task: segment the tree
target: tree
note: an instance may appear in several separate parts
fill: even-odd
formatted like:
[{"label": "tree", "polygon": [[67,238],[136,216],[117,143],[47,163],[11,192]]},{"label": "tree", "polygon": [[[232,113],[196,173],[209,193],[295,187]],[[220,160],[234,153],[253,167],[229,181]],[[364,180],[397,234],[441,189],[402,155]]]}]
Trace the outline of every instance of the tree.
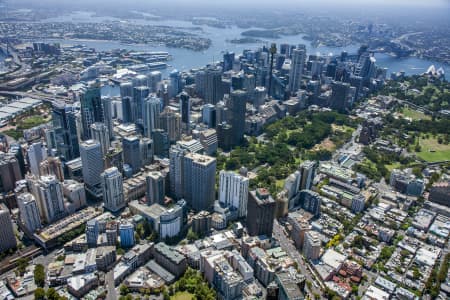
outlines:
[{"label": "tree", "polygon": [[34,299],[37,300],[45,300],[45,298],[46,294],[44,289],[40,287],[39,287],[35,290],[34,295]]},{"label": "tree", "polygon": [[47,299],[50,300],[59,300],[60,296],[59,295],[54,288],[49,288],[46,293]]},{"label": "tree", "polygon": [[191,242],[192,242],[199,239],[198,234],[191,229],[193,228],[190,228],[187,235],[187,239]]},{"label": "tree", "polygon": [[127,286],[122,284],[120,287],[120,294],[124,296],[128,294],[129,294],[129,290]]},{"label": "tree", "polygon": [[34,280],[37,286],[40,287],[44,287],[45,283],[45,270],[43,265],[41,264],[37,264],[34,270]]},{"label": "tree", "polygon": [[28,266],[29,260],[28,258],[19,258],[17,261],[17,268],[18,272],[22,275],[24,274],[27,266]]}]

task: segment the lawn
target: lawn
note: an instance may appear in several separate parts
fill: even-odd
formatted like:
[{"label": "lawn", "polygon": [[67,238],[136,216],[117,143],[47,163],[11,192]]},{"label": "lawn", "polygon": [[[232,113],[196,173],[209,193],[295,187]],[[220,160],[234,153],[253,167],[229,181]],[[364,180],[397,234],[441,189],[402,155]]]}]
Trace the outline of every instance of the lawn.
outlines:
[{"label": "lawn", "polygon": [[421,151],[415,153],[418,157],[429,162],[434,162],[446,160],[450,160],[450,145],[440,144],[438,143],[437,138],[432,137],[424,139],[423,140],[421,136],[419,143],[421,147]]},{"label": "lawn", "polygon": [[176,300],[189,300],[194,299],[194,295],[190,293],[185,291],[186,292],[178,292],[173,296],[169,299]]},{"label": "lawn", "polygon": [[29,129],[34,127],[45,123],[50,121],[41,116],[37,115],[38,116],[34,116],[28,117],[19,121],[16,128],[24,130]]},{"label": "lawn", "polygon": [[431,120],[431,116],[425,114],[419,111],[412,109],[408,107],[404,107],[406,108],[403,108],[401,113],[405,118],[409,118],[413,120]]}]

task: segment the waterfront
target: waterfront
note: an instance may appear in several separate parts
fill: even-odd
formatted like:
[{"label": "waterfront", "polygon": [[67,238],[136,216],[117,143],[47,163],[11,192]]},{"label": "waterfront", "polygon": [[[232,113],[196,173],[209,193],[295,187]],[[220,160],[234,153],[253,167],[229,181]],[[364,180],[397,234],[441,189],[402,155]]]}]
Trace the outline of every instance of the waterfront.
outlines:
[{"label": "waterfront", "polygon": [[[241,44],[232,44],[230,40],[242,37],[241,33],[249,29],[243,29],[233,26],[226,28],[219,28],[202,25],[193,25],[190,21],[172,20],[145,20],[141,19],[131,20],[121,20],[111,17],[99,17],[87,12],[77,12],[69,15],[43,20],[45,22],[125,22],[158,26],[170,26],[176,28],[180,28],[186,31],[195,31],[199,36],[211,39],[212,42],[211,47],[204,51],[192,51],[192,50],[145,44],[124,44],[117,41],[108,41],[86,40],[81,41],[56,39],[57,40],[45,40],[45,42],[58,42],[64,45],[74,45],[81,44],[99,51],[106,51],[114,49],[121,49],[147,51],[165,51],[170,53],[174,59],[169,62],[171,67],[162,71],[163,75],[167,75],[171,70],[176,69],[183,71],[204,66],[211,62],[221,60],[224,51],[232,51],[239,55],[244,49],[256,49],[264,45],[269,46],[273,42],[279,44],[284,43],[293,44],[305,44],[309,54],[314,54],[318,53],[327,55],[330,54],[336,55],[346,50],[350,55],[356,52],[360,45],[351,45],[344,47],[312,47],[309,41],[305,40],[302,35],[284,36],[277,39],[260,39],[264,42]],[[430,65],[434,64],[437,68],[441,67],[447,68],[442,63],[415,57],[399,58],[394,57],[387,54],[375,53],[378,66],[388,68],[388,73],[403,71],[408,75],[424,73]],[[201,30],[194,29],[199,27]]]}]

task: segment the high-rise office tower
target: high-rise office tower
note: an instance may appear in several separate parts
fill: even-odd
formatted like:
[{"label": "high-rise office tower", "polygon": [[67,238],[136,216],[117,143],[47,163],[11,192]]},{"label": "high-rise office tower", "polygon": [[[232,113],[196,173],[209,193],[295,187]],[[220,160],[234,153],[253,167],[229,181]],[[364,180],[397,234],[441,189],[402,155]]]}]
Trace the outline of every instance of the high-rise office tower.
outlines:
[{"label": "high-rise office tower", "polygon": [[100,84],[97,82],[93,82],[85,89],[79,94],[81,105],[81,110],[82,130],[83,128],[82,137],[85,141],[86,140],[91,138],[90,133],[90,127],[93,123],[98,122],[104,122],[104,117],[103,106],[101,100],[101,95]]},{"label": "high-rise office tower", "polygon": [[130,82],[124,82],[120,84],[120,94],[121,98],[128,97],[132,98],[133,96],[133,84]]},{"label": "high-rise office tower", "polygon": [[168,157],[169,150],[170,146],[170,142],[168,134],[164,130],[160,129],[157,129],[152,132],[153,143],[154,145],[154,155],[156,155],[164,157]]},{"label": "high-rise office tower", "polygon": [[195,73],[195,91],[198,97],[204,98],[205,97],[206,85],[206,71],[204,70],[200,70]]},{"label": "high-rise office tower", "polygon": [[30,172],[35,175],[39,177],[39,167],[41,162],[47,158],[47,151],[44,145],[40,142],[37,142],[30,145],[27,151],[28,160]]},{"label": "high-rise office tower", "polygon": [[41,216],[44,221],[49,224],[65,216],[66,213],[64,203],[63,192],[62,187],[62,183],[58,181],[54,175],[50,175],[48,176],[41,176],[40,179],[34,182],[35,186],[34,190],[37,194],[35,195]]},{"label": "high-rise office tower", "polygon": [[88,221],[87,220],[85,232],[86,236],[86,241],[89,248],[93,248],[97,246],[97,242],[99,234],[99,224],[98,220],[93,219]]},{"label": "high-rise office tower", "polygon": [[181,120],[183,128],[184,131],[189,134],[190,130],[190,114],[191,106],[190,99],[189,95],[185,92],[180,93],[180,102],[181,116]]},{"label": "high-rise office tower", "polygon": [[243,90],[232,91],[230,99],[227,102],[229,121],[228,123],[232,126],[232,129],[234,138],[233,145],[240,145],[243,139],[245,128],[245,117],[246,109],[247,93]]},{"label": "high-rise office tower", "polygon": [[179,113],[173,111],[168,108],[166,108],[160,115],[160,121],[161,129],[162,129],[167,132],[169,136],[170,142],[175,142],[179,140],[181,136],[181,117]]},{"label": "high-rise office tower", "polygon": [[80,153],[82,164],[82,170],[84,182],[88,188],[99,187],[101,182],[100,175],[103,171],[103,167],[104,165],[103,161],[103,157],[100,143],[92,139],[82,142],[80,146]]},{"label": "high-rise office tower", "polygon": [[56,139],[55,130],[53,129],[44,129],[45,141],[47,147],[48,153],[48,155],[52,155],[52,153],[58,154],[54,151],[57,151],[56,143]]},{"label": "high-rise office tower", "polygon": [[113,103],[112,98],[108,97],[102,97],[101,99],[103,107],[104,115],[104,124],[106,125],[108,132],[109,140],[113,139],[114,134],[113,129]]},{"label": "high-rise office tower", "polygon": [[143,86],[148,87],[148,78],[147,76],[143,74],[138,74],[140,75],[135,76],[132,80],[133,87]]},{"label": "high-rise office tower", "polygon": [[321,244],[320,237],[317,232],[311,231],[307,231],[305,234],[303,249],[303,253],[307,260],[315,260],[319,258],[320,254],[320,248]]},{"label": "high-rise office tower", "polygon": [[19,164],[17,158],[13,154],[0,152],[0,193],[6,193],[10,191],[13,191],[15,187],[15,183],[23,178],[21,173]]},{"label": "high-rise office tower", "polygon": [[116,167],[111,167],[113,168],[106,169],[101,175],[102,186],[104,203],[104,207],[110,211],[115,212],[125,207],[126,206],[123,189],[123,179],[121,174]]},{"label": "high-rise office tower", "polygon": [[119,226],[120,240],[122,249],[123,248],[129,248],[133,247],[135,243],[134,234],[134,227],[132,223],[128,222],[121,222]]},{"label": "high-rise office tower", "polygon": [[202,109],[202,122],[207,125],[208,125],[208,128],[215,128],[216,126],[216,106],[212,104],[205,104]]},{"label": "high-rise office tower", "polygon": [[172,195],[175,199],[181,199],[183,196],[183,159],[185,154],[188,150],[183,149],[177,145],[175,145],[170,148],[169,152],[170,166],[170,170],[169,174],[170,178],[170,191]]},{"label": "high-rise office tower", "polygon": [[265,87],[260,86],[256,86],[253,93],[253,106],[257,109],[261,106],[265,104],[265,100],[267,95],[267,91]]},{"label": "high-rise office tower", "polygon": [[34,233],[38,229],[42,228],[38,206],[34,196],[29,193],[24,193],[17,196],[17,202],[19,209],[21,222],[30,233]]},{"label": "high-rise office tower", "polygon": [[144,166],[151,164],[153,161],[153,141],[150,139],[145,137],[140,139],[139,149],[139,153],[141,162],[141,165]]},{"label": "high-rise office tower", "polygon": [[275,218],[276,206],[276,202],[269,193],[267,189],[261,188],[256,190],[249,192],[248,200],[247,213],[247,217],[246,219],[248,234],[252,236],[267,235],[265,236],[271,237],[272,235],[274,218]]},{"label": "high-rise office tower", "polygon": [[316,217],[320,216],[321,206],[321,198],[319,194],[313,191],[309,190],[301,190],[299,196],[299,200],[301,204],[302,208],[314,215],[314,217]]},{"label": "high-rise office tower", "polygon": [[147,190],[146,194],[147,202],[150,205],[155,203],[162,204],[164,203],[165,191],[165,179],[161,172],[159,172],[153,171],[155,172],[150,172],[148,173],[146,178]]},{"label": "high-rise office tower", "polygon": [[117,148],[110,148],[105,156],[105,168],[107,168],[116,167],[121,173],[123,170],[123,151],[121,148],[115,147]]},{"label": "high-rise office tower", "polygon": [[149,95],[149,88],[146,86],[139,86],[133,88],[133,101],[131,107],[133,123],[142,124],[143,116],[143,109],[144,101]]},{"label": "high-rise office tower", "polygon": [[123,123],[129,123],[133,122],[132,104],[133,98],[131,97],[125,96],[127,97],[122,97],[121,103],[122,109],[122,119]]},{"label": "high-rise office tower", "polygon": [[219,177],[219,201],[222,203],[237,209],[239,217],[245,217],[247,214],[248,191],[249,185],[249,179],[238,174],[233,172],[228,172],[221,170]]},{"label": "high-rise office tower", "polygon": [[152,132],[160,127],[160,116],[162,104],[161,99],[152,95],[144,101],[144,111],[143,115],[144,135],[149,138],[152,138]]},{"label": "high-rise office tower", "polygon": [[17,246],[17,243],[14,232],[11,218],[10,214],[8,210],[4,205],[0,205],[0,241],[1,239],[0,246],[0,253],[1,253]]},{"label": "high-rise office tower", "polygon": [[[19,143],[11,143],[9,149],[8,154],[12,155],[16,158],[19,165],[21,176],[22,174],[22,177],[26,174],[25,161],[23,153],[21,144]],[[0,160],[1,162],[1,158],[0,156]]]},{"label": "high-rise office tower", "polygon": [[350,84],[345,82],[343,82],[333,81],[331,85],[332,87],[332,92],[330,100],[330,107],[337,110],[341,112],[344,112],[351,107],[351,103],[349,95],[350,93]]},{"label": "high-rise office tower", "polygon": [[92,124],[90,129],[91,131],[91,135],[92,139],[100,143],[102,151],[102,155],[105,156],[110,146],[110,142],[109,133],[107,126],[103,123],[102,123],[97,122]]},{"label": "high-rise office tower", "polygon": [[40,170],[39,174],[42,176],[50,175],[54,175],[61,182],[65,181],[64,180],[64,174],[61,161],[58,157],[48,157],[48,158],[40,163]]},{"label": "high-rise office tower", "polygon": [[206,102],[208,103],[215,104],[223,98],[222,85],[222,76],[221,71],[217,68],[215,68],[211,67],[206,70],[205,77],[205,93],[204,97]]},{"label": "high-rise office tower", "polygon": [[56,146],[57,151],[62,160],[68,161],[74,159],[79,156],[79,146],[77,130],[76,119],[77,109],[73,106],[62,103],[54,102],[52,109],[52,122],[55,134]]},{"label": "high-rise office tower", "polygon": [[292,93],[296,93],[300,86],[304,70],[306,57],[306,49],[304,45],[300,45],[295,49],[294,49],[292,53],[291,66],[289,77],[289,89]]},{"label": "high-rise office tower", "polygon": [[149,87],[151,92],[154,93],[158,92],[158,85],[162,80],[162,75],[160,71],[154,71],[149,74]]},{"label": "high-rise office tower", "polygon": [[223,56],[223,71],[225,72],[233,69],[234,59],[235,61],[235,56],[234,52],[225,52]]},{"label": "high-rise office tower", "polygon": [[170,82],[169,89],[169,97],[172,98],[173,98],[180,93],[182,88],[181,77],[180,73],[178,70],[174,69],[169,75]]},{"label": "high-rise office tower", "polygon": [[290,50],[291,48],[289,44],[281,44],[280,47],[280,54],[286,56],[284,57],[289,58],[290,56]]},{"label": "high-rise office tower", "polygon": [[183,163],[183,195],[188,204],[196,211],[209,210],[213,205],[215,198],[215,183],[216,159],[212,157],[195,153],[188,153],[184,156]]},{"label": "high-rise office tower", "polygon": [[300,165],[299,170],[301,174],[300,190],[310,190],[312,186],[314,177],[315,175],[315,171],[316,163],[313,161],[305,161]]},{"label": "high-rise office tower", "polygon": [[128,164],[132,169],[133,173],[137,173],[140,169],[142,165],[141,163],[140,150],[140,141],[138,137],[136,136],[129,136],[123,138],[122,143],[123,154],[124,160],[124,164]]}]

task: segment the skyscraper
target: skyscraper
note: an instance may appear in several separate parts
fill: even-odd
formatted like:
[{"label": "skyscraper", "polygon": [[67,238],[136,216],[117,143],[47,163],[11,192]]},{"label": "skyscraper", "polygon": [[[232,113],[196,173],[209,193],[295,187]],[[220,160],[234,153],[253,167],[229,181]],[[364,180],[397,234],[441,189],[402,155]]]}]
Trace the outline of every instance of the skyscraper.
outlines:
[{"label": "skyscraper", "polygon": [[320,237],[317,232],[311,231],[307,231],[304,238],[303,253],[307,260],[315,260],[319,258],[320,254],[320,248],[321,244]]},{"label": "skyscraper", "polygon": [[55,136],[56,146],[58,154],[63,161],[68,161],[74,159],[79,156],[79,146],[77,130],[76,119],[76,115],[77,111],[74,106],[63,104],[65,103],[54,102],[52,109],[52,122],[54,130]]},{"label": "skyscraper", "polygon": [[104,124],[106,125],[108,132],[109,140],[113,139],[114,134],[113,129],[113,108],[112,99],[109,97],[102,97],[101,99],[103,108],[104,116]]},{"label": "skyscraper", "polygon": [[145,137],[140,139],[139,148],[139,153],[142,167],[151,164],[153,161],[153,156],[154,152],[153,145],[153,141],[150,139]]},{"label": "skyscraper", "polygon": [[132,98],[133,96],[133,86],[131,82],[124,82],[120,84],[120,94],[121,98],[128,97]]},{"label": "skyscraper", "polygon": [[148,173],[146,178],[147,190],[146,194],[147,202],[150,205],[155,203],[162,204],[164,203],[165,191],[165,179],[161,173],[159,172],[153,171],[155,172],[150,172]]},{"label": "skyscraper", "polygon": [[223,56],[223,71],[225,72],[233,69],[233,65],[235,58],[235,56],[234,52],[229,52],[227,51]]},{"label": "skyscraper", "polygon": [[289,89],[292,93],[296,93],[300,86],[301,81],[304,70],[304,68],[306,57],[306,49],[304,45],[299,45],[297,48],[292,51],[292,55],[290,72],[289,77]]},{"label": "skyscraper", "polygon": [[183,195],[188,204],[196,211],[209,210],[213,205],[215,198],[215,183],[216,159],[208,156],[195,153],[188,153],[184,156],[183,163]]},{"label": "skyscraper", "polygon": [[216,106],[212,104],[205,104],[202,109],[202,122],[207,125],[208,125],[209,128],[215,128],[216,126]]},{"label": "skyscraper", "polygon": [[4,205],[0,205],[0,241],[1,239],[0,246],[0,253],[15,247],[17,246],[16,238],[15,237],[11,218],[10,214],[8,210]]},{"label": "skyscraper", "polygon": [[30,171],[33,175],[39,176],[39,167],[41,162],[47,158],[47,152],[45,147],[41,142],[37,142],[30,145],[27,151],[28,160]]},{"label": "skyscraper", "polygon": [[4,193],[14,190],[16,181],[21,180],[22,176],[17,158],[13,154],[0,152],[0,193],[6,192]]},{"label": "skyscraper", "polygon": [[142,165],[140,154],[140,141],[138,137],[136,136],[131,136],[123,138],[122,143],[124,162],[124,164],[128,164],[132,169],[133,173],[137,173],[140,169]]},{"label": "skyscraper", "polygon": [[169,93],[169,97],[172,98],[173,98],[180,93],[182,88],[181,77],[180,73],[178,70],[174,69],[169,75],[170,80]]},{"label": "skyscraper", "polygon": [[80,152],[82,164],[82,170],[84,182],[88,188],[99,187],[101,182],[100,175],[103,171],[103,157],[100,143],[96,141],[91,139],[83,142],[80,146]]},{"label": "skyscraper", "polygon": [[302,190],[300,193],[299,198],[302,208],[311,213],[317,218],[320,214],[321,198],[319,194],[313,191],[309,190]]},{"label": "skyscraper", "polygon": [[44,221],[49,224],[65,216],[66,213],[64,203],[62,185],[53,174],[48,176],[41,176],[39,180],[35,181],[35,187],[36,195],[35,195],[41,216]]},{"label": "skyscraper", "polygon": [[222,76],[221,71],[217,68],[211,67],[206,70],[205,77],[205,93],[204,97],[207,103],[215,104],[223,98],[222,85]]},{"label": "skyscraper", "polygon": [[139,86],[133,88],[133,101],[131,105],[132,117],[132,122],[136,123],[137,124],[142,124],[143,116],[143,111],[144,101],[149,95],[149,88],[146,86]]},{"label": "skyscraper", "polygon": [[24,193],[17,196],[17,201],[19,209],[21,222],[30,233],[34,233],[38,229],[42,228],[38,206],[34,196],[29,193]]},{"label": "skyscraper", "polygon": [[351,102],[349,98],[350,90],[350,84],[345,82],[343,82],[333,81],[331,85],[332,87],[332,92],[330,100],[330,107],[337,110],[341,112],[344,112],[351,107]]},{"label": "skyscraper", "polygon": [[315,171],[316,163],[313,161],[305,161],[300,165],[299,169],[301,176],[301,180],[299,189],[302,190],[310,190],[312,186],[314,177],[315,175]]},{"label": "skyscraper", "polygon": [[149,138],[152,138],[152,132],[160,127],[160,116],[162,104],[161,99],[152,95],[144,101],[144,113],[143,115],[144,135]]},{"label": "skyscraper", "polygon": [[57,157],[48,157],[48,158],[40,163],[40,172],[39,172],[41,176],[50,175],[54,175],[60,182],[64,181],[64,175],[61,160]]},{"label": "skyscraper", "polygon": [[109,131],[106,125],[102,123],[97,122],[92,124],[90,130],[92,139],[100,143],[102,152],[102,155],[105,156],[110,146],[110,142]]},{"label": "skyscraper", "polygon": [[106,169],[101,175],[102,186],[104,203],[104,207],[110,211],[115,212],[125,207],[126,205],[124,197],[123,186],[123,179],[121,174],[116,167],[111,167],[113,168]]},{"label": "skyscraper", "polygon": [[82,130],[83,128],[82,137],[85,141],[86,140],[91,138],[90,133],[90,126],[95,122],[104,122],[104,117],[103,106],[101,100],[101,95],[100,84],[97,82],[91,82],[88,87],[83,90],[79,95],[81,104],[81,110]]},{"label": "skyscraper", "polygon": [[233,172],[228,172],[221,170],[219,177],[219,201],[224,204],[236,208],[238,211],[238,217],[245,217],[247,214],[248,191],[249,185],[249,179],[238,174]]},{"label": "skyscraper", "polygon": [[228,123],[232,126],[233,135],[234,139],[233,144],[236,145],[240,145],[243,139],[245,128],[245,118],[246,108],[247,92],[240,90],[232,91],[230,99],[227,102],[229,121]]},{"label": "skyscraper", "polygon": [[183,149],[177,145],[175,145],[170,148],[169,152],[170,166],[170,170],[169,174],[170,178],[170,191],[173,197],[180,200],[183,196],[183,161],[184,155],[188,150]]},{"label": "skyscraper", "polygon": [[276,202],[269,193],[267,189],[261,188],[250,192],[248,197],[247,216],[246,220],[247,226],[248,234],[252,236],[267,235],[265,236],[271,237],[272,235],[274,218],[275,218],[276,206]]},{"label": "skyscraper", "polygon": [[190,132],[190,113],[191,107],[189,95],[185,92],[180,93],[180,102],[181,116],[181,120],[183,128],[184,131],[188,133]]},{"label": "skyscraper", "polygon": [[179,113],[173,111],[168,108],[166,108],[160,115],[160,121],[161,129],[162,129],[168,133],[170,142],[175,142],[179,140],[181,136],[181,118]]},{"label": "skyscraper", "polygon": [[132,104],[133,98],[131,97],[125,96],[127,97],[122,97],[121,101],[122,111],[122,119],[123,123],[129,123],[133,122]]}]

